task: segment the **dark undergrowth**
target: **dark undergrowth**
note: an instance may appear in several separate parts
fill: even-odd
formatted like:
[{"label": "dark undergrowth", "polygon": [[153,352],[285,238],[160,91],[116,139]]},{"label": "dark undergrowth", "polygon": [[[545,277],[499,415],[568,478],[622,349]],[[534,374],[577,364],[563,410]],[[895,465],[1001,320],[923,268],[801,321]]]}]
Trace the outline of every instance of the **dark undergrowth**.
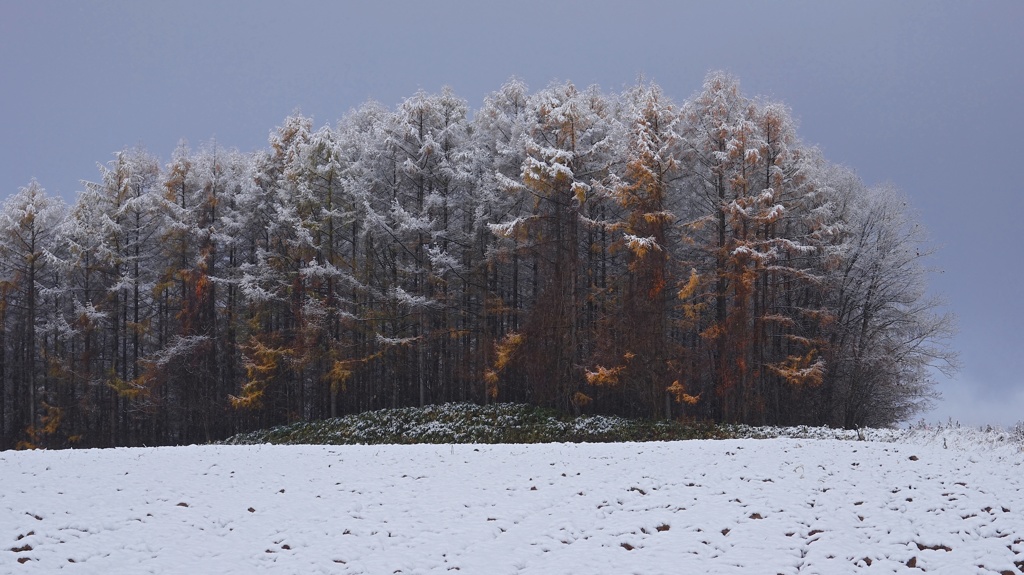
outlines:
[{"label": "dark undergrowth", "polygon": [[306,444],[329,445],[379,444],[521,443],[582,442],[629,442],[732,438],[737,436],[729,427],[712,424],[685,424],[674,421],[661,421],[602,416],[569,416],[553,410],[518,404],[497,404],[484,406],[461,403],[375,411],[312,422],[301,422],[233,436],[221,443],[238,445],[257,444]]}]

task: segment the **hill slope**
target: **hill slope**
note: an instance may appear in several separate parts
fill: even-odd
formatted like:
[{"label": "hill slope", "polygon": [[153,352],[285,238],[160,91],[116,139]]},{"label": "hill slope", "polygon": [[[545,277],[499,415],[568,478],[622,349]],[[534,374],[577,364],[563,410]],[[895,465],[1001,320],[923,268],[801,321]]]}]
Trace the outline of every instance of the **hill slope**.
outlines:
[{"label": "hill slope", "polygon": [[343,446],[227,446],[0,453],[0,573],[323,573],[486,574],[753,573],[1021,573],[1024,569],[1024,454],[1017,440],[943,430],[903,435],[892,442],[786,439],[599,444]]}]

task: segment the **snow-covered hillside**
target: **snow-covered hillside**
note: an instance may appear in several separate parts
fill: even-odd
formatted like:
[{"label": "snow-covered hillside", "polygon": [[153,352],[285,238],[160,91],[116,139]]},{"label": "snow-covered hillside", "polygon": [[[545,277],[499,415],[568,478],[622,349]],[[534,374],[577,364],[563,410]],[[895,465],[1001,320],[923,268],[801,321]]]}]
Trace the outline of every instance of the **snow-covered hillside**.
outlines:
[{"label": "snow-covered hillside", "polygon": [[1024,566],[1024,455],[1015,439],[976,438],[951,430],[903,435],[893,442],[798,439],[755,439],[666,443],[412,446],[229,446],[0,453],[0,573],[275,573],[462,574],[897,573],[1022,573]]}]

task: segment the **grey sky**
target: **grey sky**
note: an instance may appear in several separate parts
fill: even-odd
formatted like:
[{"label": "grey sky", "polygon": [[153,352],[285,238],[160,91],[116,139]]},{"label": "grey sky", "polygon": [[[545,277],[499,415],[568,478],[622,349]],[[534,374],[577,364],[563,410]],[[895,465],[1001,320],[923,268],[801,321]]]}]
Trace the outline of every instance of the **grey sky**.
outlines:
[{"label": "grey sky", "polygon": [[890,181],[906,192],[940,250],[931,263],[939,270],[930,283],[959,317],[960,334],[953,344],[962,354],[963,372],[939,385],[946,398],[926,419],[1009,425],[1024,419],[1024,342],[1018,325],[1024,318],[1021,217],[1024,199],[1019,168],[1024,149],[1023,3],[1016,0],[973,2],[862,0],[842,3],[792,0],[755,2],[468,1],[370,2],[257,2],[253,1],[69,2],[2,0],[0,8],[0,199],[36,177],[47,190],[73,201],[81,179],[96,179],[96,163],[110,160],[114,151],[139,143],[166,160],[181,138],[196,146],[215,136],[219,144],[247,151],[265,146],[268,133],[296,108],[320,124],[333,124],[350,109],[371,98],[391,106],[420,89],[433,92],[448,84],[474,108],[513,74],[537,89],[557,79],[619,91],[643,74],[679,102],[697,92],[707,71],[720,68],[738,75],[745,93],[782,100],[794,111],[803,140],[820,146],[829,160],[852,167],[869,185]]}]

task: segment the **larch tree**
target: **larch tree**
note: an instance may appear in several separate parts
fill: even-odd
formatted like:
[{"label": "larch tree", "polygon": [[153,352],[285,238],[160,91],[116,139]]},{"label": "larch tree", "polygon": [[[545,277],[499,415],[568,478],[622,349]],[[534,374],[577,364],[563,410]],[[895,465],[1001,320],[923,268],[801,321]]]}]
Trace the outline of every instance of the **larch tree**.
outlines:
[{"label": "larch tree", "polygon": [[533,119],[529,105],[529,96],[526,84],[513,78],[486,98],[483,107],[474,117],[474,172],[476,179],[473,192],[475,244],[486,264],[486,294],[483,299],[482,315],[486,324],[480,347],[484,367],[483,380],[483,400],[525,400],[521,379],[509,373],[498,373],[510,364],[503,361],[502,369],[494,370],[498,343],[504,339],[507,360],[520,330],[525,307],[532,303],[525,288],[532,283],[529,275],[532,268],[522,257],[530,239],[519,224],[525,218],[529,218],[535,210],[528,191],[521,178],[522,165],[526,158],[525,144]]},{"label": "larch tree", "polygon": [[390,147],[395,150],[402,163],[396,192],[397,200],[390,213],[397,239],[407,257],[410,274],[401,289],[411,297],[401,297],[403,304],[413,315],[409,337],[414,338],[416,393],[421,407],[429,401],[432,391],[452,376],[448,354],[451,332],[446,309],[458,309],[459,298],[452,288],[463,269],[463,248],[467,242],[466,220],[468,169],[468,106],[447,88],[437,95],[418,94],[402,103],[390,131]]},{"label": "larch tree", "polygon": [[348,114],[338,125],[338,145],[336,151],[341,169],[344,209],[347,215],[341,236],[344,242],[346,267],[344,296],[349,302],[345,316],[347,350],[332,360],[329,380],[340,408],[363,410],[384,407],[382,350],[386,347],[378,337],[387,333],[387,315],[384,309],[384,300],[392,274],[387,271],[390,262],[388,244],[390,237],[383,214],[391,200],[394,165],[390,157],[381,147],[391,115],[381,104],[369,102]]},{"label": "larch tree", "polygon": [[256,410],[257,419],[265,424],[291,421],[302,417],[305,387],[294,368],[302,366],[294,361],[302,354],[300,326],[306,286],[300,273],[303,258],[308,254],[308,230],[302,227],[303,210],[309,209],[298,190],[301,183],[295,169],[312,134],[312,119],[299,115],[291,115],[269,137],[271,152],[257,155],[254,161],[254,184],[246,187],[238,197],[239,208],[249,214],[244,230],[246,256],[241,266],[240,289],[250,303],[248,315],[248,336],[242,347],[247,380],[232,401],[234,407]]},{"label": "larch tree", "polygon": [[156,291],[160,329],[157,338],[160,347],[146,361],[148,382],[165,402],[173,393],[172,405],[178,405],[184,411],[172,419],[183,424],[172,431],[195,442],[228,429],[224,397],[234,389],[237,358],[233,324],[237,308],[237,276],[238,270],[236,237],[242,232],[236,200],[241,178],[247,178],[243,159],[230,150],[223,150],[213,142],[193,153],[183,144],[179,146],[164,175],[161,207],[165,215],[161,238],[163,268]]},{"label": "larch tree", "polygon": [[589,275],[585,266],[591,254],[588,232],[601,224],[595,217],[601,210],[601,190],[610,173],[613,147],[612,110],[608,100],[595,89],[582,92],[569,83],[550,87],[536,94],[530,101],[532,124],[524,139],[525,156],[520,175],[534,209],[530,215],[499,224],[495,229],[504,235],[522,234],[530,248],[533,310],[523,328],[523,358],[526,362],[532,402],[577,410],[591,400],[583,391],[585,366],[592,342],[587,333],[587,306],[593,303],[588,297],[599,278]]},{"label": "larch tree", "polygon": [[327,392],[327,403],[332,417],[336,416],[339,392],[352,371],[345,366],[351,359],[348,332],[342,328],[354,315],[346,288],[350,288],[354,279],[351,273],[352,248],[346,242],[354,242],[351,233],[358,212],[344,185],[344,161],[336,132],[327,126],[311,134],[295,164],[289,167],[295,174],[301,206],[300,215],[304,235],[301,247],[304,253],[299,274],[306,286],[302,311],[303,363],[312,394]]},{"label": "larch tree", "polygon": [[742,254],[746,264],[742,272],[747,279],[750,343],[751,387],[748,395],[751,406],[746,420],[762,423],[791,423],[786,407],[802,390],[819,386],[824,370],[822,328],[830,320],[820,298],[820,287],[834,223],[830,200],[819,180],[821,161],[816,150],[805,147],[798,139],[788,110],[780,104],[756,102],[752,108],[750,120],[754,128],[757,147],[748,152],[752,169],[745,177],[749,184],[748,193],[732,205],[733,220],[742,231],[736,241],[733,254]]},{"label": "larch tree", "polygon": [[750,121],[751,102],[742,96],[736,78],[717,72],[707,75],[702,92],[683,108],[686,157],[696,215],[690,222],[697,244],[691,256],[694,266],[704,271],[704,287],[695,295],[713,298],[714,314],[700,330],[700,337],[708,343],[705,372],[711,377],[700,388],[711,387],[715,398],[705,398],[727,422],[742,419],[746,407],[744,401],[750,374],[748,333],[745,329],[749,311],[746,307],[751,277],[746,273],[747,251],[736,251],[737,239],[744,239],[748,230],[743,227],[740,204],[749,194],[748,173],[753,171],[757,144],[754,140],[754,127]]},{"label": "larch tree", "polygon": [[62,413],[62,406],[47,381],[46,343],[40,341],[38,327],[42,323],[44,312],[39,306],[44,291],[57,287],[49,284],[47,269],[53,259],[55,234],[66,214],[66,206],[60,199],[49,197],[37,181],[33,181],[6,200],[0,213],[0,293],[3,297],[0,307],[0,428],[0,447],[8,448],[18,441],[31,445],[46,445],[48,435],[56,434]]},{"label": "larch tree", "polygon": [[672,409],[669,388],[678,389],[678,368],[669,363],[679,355],[671,339],[676,278],[675,253],[676,218],[672,208],[679,193],[678,184],[681,174],[682,138],[679,132],[680,118],[675,107],[656,85],[638,85],[623,96],[620,140],[623,174],[611,181],[611,193],[623,213],[620,221],[607,227],[617,235],[614,246],[625,253],[625,264],[600,273],[613,275],[608,296],[616,304],[609,307],[601,320],[603,325],[597,346],[608,363],[586,373],[588,381],[595,385],[622,388],[629,404],[626,413],[651,417],[671,417]]},{"label": "larch tree", "polygon": [[956,367],[946,345],[952,322],[925,290],[927,244],[901,199],[888,188],[871,189],[800,141],[789,110],[777,103],[744,97],[735,78],[711,72],[699,94],[677,107],[652,83],[614,95],[559,83],[532,94],[515,78],[490,95],[476,113],[450,90],[417,93],[392,110],[370,101],[331,126],[314,130],[311,119],[295,113],[270,133],[267,149],[244,154],[208,144],[194,152],[182,143],[165,166],[139,148],[118,152],[66,213],[34,184],[6,202],[0,232],[0,444],[105,446],[205,441],[248,429],[360,411],[452,401],[519,401],[573,411],[765,424],[883,425],[905,420],[928,404],[932,370]]},{"label": "larch tree", "polygon": [[145,315],[149,314],[148,287],[154,282],[145,263],[151,260],[160,216],[153,207],[160,167],[155,157],[140,148],[116,152],[114,160],[100,167],[100,182],[87,182],[72,211],[62,237],[67,249],[63,262],[72,317],[69,323],[76,326],[74,352],[70,354],[69,373],[87,387],[93,417],[89,424],[112,444],[131,443],[137,439],[139,430],[133,409],[144,389],[139,383],[142,338],[146,328]]}]

